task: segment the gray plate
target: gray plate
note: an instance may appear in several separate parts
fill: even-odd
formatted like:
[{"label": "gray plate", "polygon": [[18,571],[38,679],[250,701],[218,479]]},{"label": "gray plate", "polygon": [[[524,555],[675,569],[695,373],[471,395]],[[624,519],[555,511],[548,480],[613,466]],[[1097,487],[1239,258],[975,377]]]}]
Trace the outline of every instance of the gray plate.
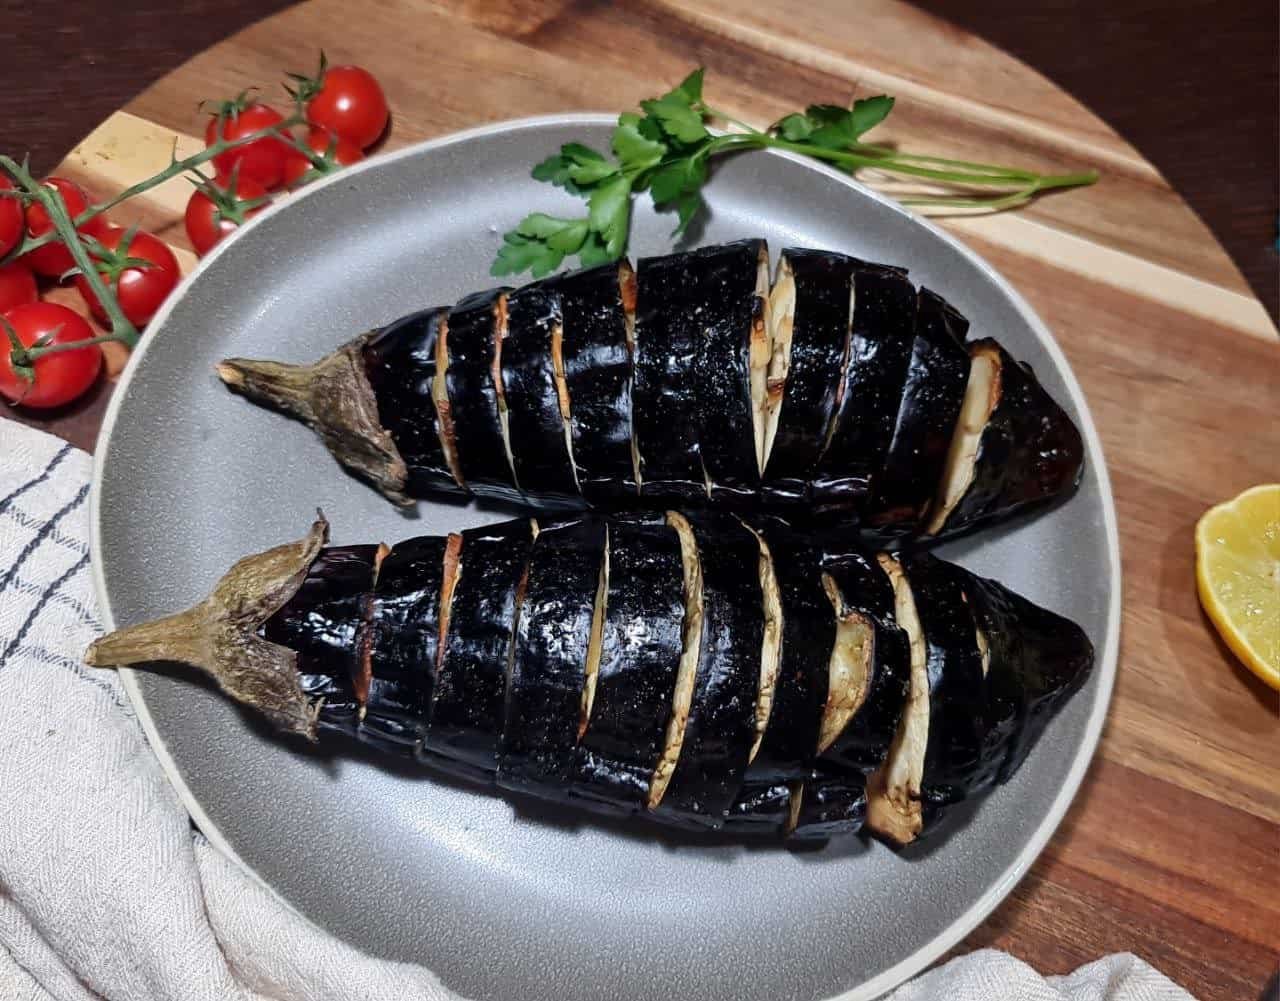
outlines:
[{"label": "gray plate", "polygon": [[[278,742],[214,691],[172,677],[126,673],[127,685],[157,753],[199,825],[212,841],[309,918],[374,954],[428,965],[456,990],[481,998],[629,999],[683,997],[735,1001],[877,996],[936,957],[975,926],[1025,872],[1061,818],[1092,756],[1111,691],[1117,648],[1119,568],[1114,509],[1097,436],[1075,379],[1041,321],[989,266],[943,233],[833,171],[786,156],[756,154],[722,164],[709,191],[711,214],[698,243],[764,235],[772,246],[826,247],[911,267],[911,277],[941,291],[972,320],[975,335],[994,335],[1032,366],[1086,433],[1088,465],[1083,487],[1071,501],[1042,517],[948,548],[947,555],[1082,623],[1100,652],[1094,677],[1055,723],[1016,779],[989,797],[948,838],[899,854],[854,840],[807,853],[682,842],[605,828],[338,753],[304,753]],[[564,116],[494,126],[414,147],[347,171],[264,214],[205,260],[149,331],[113,398],[96,452],[94,557],[97,585],[108,625],[137,622],[193,602],[239,556],[300,536],[319,505],[331,519],[337,544],[460,529],[501,515],[427,502],[407,517],[340,470],[309,430],[226,393],[211,369],[226,354],[310,361],[362,329],[493,284],[486,271],[503,232],[529,210],[576,213],[579,203],[528,176],[529,166],[571,139],[607,147],[608,118]],[[634,223],[632,251],[646,255],[668,250],[672,220],[641,208]]]}]

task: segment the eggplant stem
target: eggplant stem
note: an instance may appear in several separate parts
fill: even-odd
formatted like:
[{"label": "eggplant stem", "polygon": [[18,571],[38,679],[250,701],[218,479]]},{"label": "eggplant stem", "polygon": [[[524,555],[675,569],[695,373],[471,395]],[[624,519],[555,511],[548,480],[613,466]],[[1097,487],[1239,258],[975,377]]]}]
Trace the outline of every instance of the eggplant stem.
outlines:
[{"label": "eggplant stem", "polygon": [[367,332],[311,365],[295,365],[266,360],[227,358],[215,367],[220,378],[233,390],[255,401],[301,420],[317,432],[330,452],[345,466],[368,481],[395,503],[407,507],[413,500],[404,493],[409,471],[391,436],[380,422],[376,398],[365,368],[362,349],[373,334]]},{"label": "eggplant stem", "polygon": [[320,513],[305,538],[241,559],[221,578],[210,596],[191,608],[166,617],[117,630],[96,640],[85,652],[85,663],[98,667],[116,667],[167,662],[184,662],[205,672],[234,700],[261,712],[280,730],[316,740],[316,711],[303,692],[297,672],[297,652],[265,640],[258,631],[299,589],[328,536],[328,523]]}]

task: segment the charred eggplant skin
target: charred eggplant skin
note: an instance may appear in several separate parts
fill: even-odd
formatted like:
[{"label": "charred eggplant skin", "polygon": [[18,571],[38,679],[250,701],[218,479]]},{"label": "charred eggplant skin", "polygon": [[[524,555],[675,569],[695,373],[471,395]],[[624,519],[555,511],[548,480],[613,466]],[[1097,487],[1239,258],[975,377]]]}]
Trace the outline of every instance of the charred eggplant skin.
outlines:
[{"label": "charred eggplant skin", "polygon": [[1083,630],[1074,622],[1045,609],[992,580],[982,578],[956,566],[936,561],[959,579],[976,624],[988,643],[990,668],[985,679],[989,743],[1002,749],[995,781],[1005,782],[1017,771],[1055,713],[1087,680],[1093,667],[1094,648]]},{"label": "charred eggplant skin", "polygon": [[432,308],[405,316],[382,328],[362,349],[366,373],[375,396],[380,423],[390,434],[407,467],[406,492],[412,496],[425,496],[435,493],[467,494],[452,477],[441,443],[432,387],[436,371],[436,348],[439,331],[448,315],[448,308]]},{"label": "charred eggplant skin", "polygon": [[467,296],[454,306],[448,316],[446,388],[453,416],[459,463],[463,479],[476,494],[516,502],[522,499],[514,479],[503,438],[497,387],[493,377],[493,361],[507,289],[499,288]]},{"label": "charred eggplant skin", "polygon": [[792,778],[804,774],[816,754],[823,707],[828,694],[829,660],[836,633],[830,604],[820,579],[821,549],[780,519],[768,517],[748,519],[753,528],[761,533],[770,551],[778,586],[783,621],[781,654],[768,725],[751,769],[753,776]]},{"label": "charred eggplant skin", "polygon": [[528,789],[559,798],[567,797],[567,780],[575,759],[581,702],[596,593],[605,552],[606,528],[602,520],[590,517],[545,527],[534,542],[527,585],[518,618],[511,669],[506,688],[504,721],[498,746],[498,784],[507,788]]},{"label": "charred eggplant skin", "polygon": [[882,470],[877,477],[874,523],[901,523],[912,528],[919,523],[941,477],[950,443],[961,409],[970,367],[970,357],[963,344],[969,322],[936,293],[920,288],[914,344],[895,425]]},{"label": "charred eggplant skin", "polygon": [[1084,446],[1079,429],[1036,378],[1029,365],[1017,361],[993,340],[986,339],[970,343],[970,351],[982,349],[997,351],[1000,362],[1000,398],[981,435],[974,467],[974,478],[938,533],[940,537],[973,530],[981,525],[1006,518],[1026,508],[1069,494],[1078,486],[1083,472]]},{"label": "charred eggplant skin", "polygon": [[789,367],[773,446],[766,469],[766,490],[786,489],[779,481],[790,482],[789,494],[804,494],[821,454],[834,413],[845,356],[850,347],[852,288],[854,272],[860,262],[849,256],[829,251],[786,248],[781,252],[790,269],[795,286],[795,307],[791,339]]},{"label": "charred eggplant skin", "polygon": [[699,656],[691,705],[684,733],[683,746],[658,811],[678,820],[688,818],[696,823],[721,826],[743,780],[754,735],[754,710],[760,670],[760,654],[764,626],[762,589],[758,575],[743,568],[755,568],[759,558],[758,540],[740,521],[728,515],[706,513],[690,516],[701,566],[703,607]]},{"label": "charred eggplant skin", "polygon": [[847,360],[828,437],[811,490],[813,504],[820,509],[865,511],[872,480],[882,467],[894,433],[895,420],[905,386],[915,338],[918,308],[918,294],[902,269],[858,261],[853,277],[854,302]]},{"label": "charred eggplant skin", "polygon": [[659,514],[610,517],[609,522],[609,577],[593,711],[578,748],[572,772],[571,795],[633,811],[644,809],[650,780],[661,753],[683,646],[681,630],[684,610],[681,552],[678,536]]},{"label": "charred eggplant skin", "polygon": [[787,836],[790,842],[823,842],[831,838],[853,834],[861,830],[867,815],[866,779],[860,772],[819,772],[805,781],[796,826]]},{"label": "charred eggplant skin", "polygon": [[847,606],[869,620],[874,635],[867,692],[861,707],[822,758],[837,763],[846,769],[868,773],[879,767],[886,757],[905,705],[910,679],[909,639],[895,620],[893,590],[888,578],[872,557],[861,552],[844,549],[837,556],[824,559],[823,569],[838,586]]},{"label": "charred eggplant skin", "polygon": [[507,668],[511,653],[521,586],[527,572],[533,539],[530,523],[524,519],[463,531],[459,576],[452,595],[448,631],[444,637],[433,694],[431,717],[426,746],[429,750],[491,772],[496,769],[498,738],[503,722]]},{"label": "charred eggplant skin", "polygon": [[767,265],[767,248],[761,240],[750,239],[693,252],[690,266],[696,275],[696,302],[692,314],[683,318],[697,347],[692,368],[698,418],[698,449],[714,502],[722,500],[738,504],[755,499],[759,486],[750,380],[750,353],[753,330],[763,327],[765,302],[757,292],[758,272],[762,258]]},{"label": "charred eggplant skin", "polygon": [[563,327],[563,361],[570,404],[570,417],[573,451],[582,496],[591,504],[613,506],[634,501],[637,494],[632,456],[632,382],[631,355],[627,337],[627,307],[622,283],[627,282],[634,307],[634,273],[625,261],[618,264],[607,264],[545,280],[560,298]]},{"label": "charred eggplant skin", "polygon": [[509,416],[509,434],[517,481],[528,501],[545,506],[580,507],[582,503],[566,439],[555,379],[552,351],[552,336],[562,328],[561,298],[554,289],[536,283],[514,291],[507,298],[508,333],[501,352],[501,370]]}]

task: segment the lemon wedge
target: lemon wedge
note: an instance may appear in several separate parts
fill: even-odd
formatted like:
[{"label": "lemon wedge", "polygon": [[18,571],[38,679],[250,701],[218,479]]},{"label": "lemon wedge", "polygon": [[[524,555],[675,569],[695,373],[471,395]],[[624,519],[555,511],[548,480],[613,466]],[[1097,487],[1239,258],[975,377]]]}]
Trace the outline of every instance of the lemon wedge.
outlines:
[{"label": "lemon wedge", "polygon": [[1227,645],[1253,673],[1273,688],[1280,690],[1280,483],[1259,485],[1207,511],[1197,523],[1195,536],[1197,585],[1201,603]]}]

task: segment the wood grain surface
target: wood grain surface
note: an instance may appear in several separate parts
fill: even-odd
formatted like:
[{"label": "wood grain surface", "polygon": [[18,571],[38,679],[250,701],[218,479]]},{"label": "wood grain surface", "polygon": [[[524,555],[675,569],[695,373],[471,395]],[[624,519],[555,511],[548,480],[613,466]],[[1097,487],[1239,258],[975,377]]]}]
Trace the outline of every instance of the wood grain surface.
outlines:
[{"label": "wood grain surface", "polygon": [[[82,143],[59,167],[104,196],[146,173],[202,129],[198,100],[276,82],[283,68],[302,68],[322,46],[334,62],[355,61],[377,68],[395,113],[385,149],[488,121],[559,110],[619,110],[674,83],[696,62],[708,66],[708,96],[717,105],[757,125],[804,104],[888,91],[900,99],[882,138],[921,151],[1059,170],[1098,166],[1103,179],[1092,189],[1046,198],[1016,214],[948,220],[946,225],[1001,270],[1046,319],[1077,373],[1099,426],[1117,496],[1126,584],[1119,679],[1100,756],[1066,821],[1028,877],[962,948],[1005,948],[1046,972],[1062,972],[1110,951],[1135,951],[1203,999],[1256,999],[1275,967],[1280,928],[1280,699],[1236,664],[1199,610],[1193,580],[1192,526],[1206,507],[1255,483],[1280,479],[1280,341],[1271,318],[1210,232],[1157,170],[1087,108],[1009,55],[914,8],[888,0],[860,3],[856,21],[839,0],[791,0],[756,6],[729,0],[633,0],[613,5],[550,0],[474,0],[438,5],[382,0],[362,5],[358,18],[339,0],[313,0],[243,30],[155,83]],[[158,190],[125,212],[188,250],[179,218],[185,189]],[[54,430],[87,445],[110,388],[105,383],[95,400],[53,423]]]}]

